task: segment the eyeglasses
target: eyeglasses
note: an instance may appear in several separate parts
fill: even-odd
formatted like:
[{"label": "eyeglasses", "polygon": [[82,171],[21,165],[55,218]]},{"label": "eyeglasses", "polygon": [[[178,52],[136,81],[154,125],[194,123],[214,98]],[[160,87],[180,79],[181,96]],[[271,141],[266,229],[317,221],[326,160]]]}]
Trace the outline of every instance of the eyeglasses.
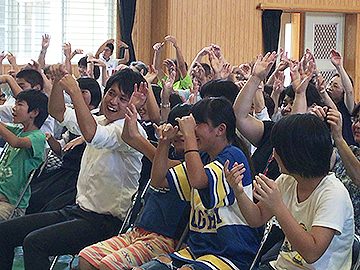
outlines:
[{"label": "eyeglasses", "polygon": [[357,124],[355,123],[360,122],[360,115],[355,116],[351,117],[351,119],[352,123]]}]

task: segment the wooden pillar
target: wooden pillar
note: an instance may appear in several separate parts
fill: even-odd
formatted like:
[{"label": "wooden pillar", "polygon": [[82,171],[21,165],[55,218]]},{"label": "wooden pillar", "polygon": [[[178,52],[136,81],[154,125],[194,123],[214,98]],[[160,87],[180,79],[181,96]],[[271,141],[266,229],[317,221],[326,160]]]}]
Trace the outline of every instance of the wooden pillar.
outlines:
[{"label": "wooden pillar", "polygon": [[345,25],[344,48],[344,66],[346,70],[351,77],[354,81],[355,101],[358,102],[360,101],[360,14],[347,14],[345,17]]}]

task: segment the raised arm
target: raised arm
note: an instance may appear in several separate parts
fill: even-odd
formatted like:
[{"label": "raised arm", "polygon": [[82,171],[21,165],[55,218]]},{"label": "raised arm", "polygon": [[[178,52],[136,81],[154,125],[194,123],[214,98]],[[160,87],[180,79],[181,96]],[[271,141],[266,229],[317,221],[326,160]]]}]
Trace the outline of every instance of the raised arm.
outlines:
[{"label": "raised arm", "polygon": [[49,71],[53,81],[53,85],[51,93],[49,97],[49,102],[48,106],[49,114],[57,120],[57,121],[62,122],[64,121],[65,105],[63,90],[63,88],[60,84],[59,82],[67,73],[64,66],[59,64],[55,65],[51,65]]},{"label": "raised arm", "polygon": [[178,131],[177,127],[174,128],[171,124],[163,124],[156,129],[159,135],[159,142],[153,159],[153,163],[151,171],[151,185],[155,187],[164,188],[169,186],[167,181],[166,176],[169,166],[168,154],[172,138],[175,136]]},{"label": "raised arm", "polygon": [[100,45],[95,54],[95,58],[99,58],[101,53],[103,52],[106,46],[106,44],[111,43],[113,44],[114,43],[114,39],[110,39],[106,40],[103,44]]},{"label": "raised arm", "polygon": [[0,75],[2,75],[3,71],[3,61],[6,57],[6,55],[4,51],[3,50],[0,54]]},{"label": "raised arm", "polygon": [[180,119],[177,119],[180,127],[180,131],[181,131],[184,137],[184,153],[186,164],[186,168],[187,174],[191,187],[198,189],[203,189],[208,187],[208,178],[204,169],[203,165],[198,149],[197,139],[195,133],[195,129],[196,123],[194,118],[191,113],[189,116],[185,116]]},{"label": "raised arm", "polygon": [[244,170],[243,164],[237,164],[236,162],[230,170],[229,165],[229,161],[226,161],[224,165],[224,171],[226,179],[233,190],[236,198],[237,203],[240,209],[248,224],[253,227],[259,227],[266,223],[266,221],[270,219],[272,215],[265,209],[263,209],[259,203],[255,204],[246,194],[243,187],[242,182]]},{"label": "raised arm", "polygon": [[172,44],[176,51],[177,66],[180,73],[180,77],[183,78],[186,76],[187,72],[187,71],[184,58],[180,48],[177,43],[177,41],[175,37],[169,35],[165,37],[165,41],[169,42]]},{"label": "raised arm", "polygon": [[331,50],[330,53],[331,62],[335,67],[340,76],[344,89],[344,102],[350,114],[351,113],[352,113],[355,104],[354,101],[354,90],[350,79],[347,73],[344,68],[343,63],[343,59],[339,52],[335,51],[336,50]]},{"label": "raised arm", "polygon": [[19,72],[20,71],[20,67],[18,65],[16,61],[16,59],[15,55],[11,54],[13,53],[8,52],[7,57],[7,58],[9,62],[12,67],[12,68],[15,72],[15,74]]},{"label": "raised arm", "polygon": [[45,33],[42,37],[41,50],[38,58],[38,62],[40,66],[40,68],[44,68],[45,66],[45,58],[47,51],[48,48],[50,44],[50,35],[46,34]]},{"label": "raised arm", "polygon": [[0,75],[0,84],[3,83],[7,83],[9,86],[12,92],[14,97],[15,97],[22,91],[21,87],[17,84],[16,80],[10,75]]},{"label": "raised arm", "polygon": [[200,63],[203,57],[209,54],[209,50],[212,48],[208,46],[201,49],[197,54],[193,60],[188,70],[188,74],[191,75],[191,71],[195,68],[194,67]]},{"label": "raised arm", "polygon": [[147,81],[148,87],[149,88],[147,100],[145,105],[150,119],[153,123],[159,124],[160,122],[160,110],[158,105],[151,85],[157,76],[157,72],[151,64],[149,67],[149,71],[145,76],[145,80]]},{"label": "raised arm", "polygon": [[[328,122],[331,128],[332,135],[336,146],[339,152],[342,161],[345,167],[347,174],[358,187],[360,187],[360,161],[356,157],[352,151],[347,144],[342,135],[342,124],[341,113],[338,111],[333,109],[329,109],[326,115],[327,122]],[[357,122],[353,125],[359,125],[359,120],[357,117]]]},{"label": "raised arm", "polygon": [[154,68],[158,71],[158,75],[157,76],[160,81],[164,76],[164,72],[162,70],[160,54],[161,54],[161,51],[164,45],[164,42],[160,43],[157,43],[153,45],[154,53],[153,60],[153,64]]},{"label": "raised arm", "polygon": [[292,110],[291,114],[302,113],[306,113],[307,111],[308,105],[310,106],[311,104],[307,104],[306,97],[306,90],[311,79],[314,71],[315,63],[311,60],[306,67],[306,68],[302,77],[300,74],[299,69],[299,65],[301,65],[301,63],[297,64],[290,63],[290,73],[292,81],[293,88],[295,93],[294,101]]},{"label": "raised arm", "polygon": [[129,47],[125,42],[121,41],[120,42],[120,48],[124,48],[124,56],[122,58],[118,59],[118,64],[126,64],[128,63],[130,58]]},{"label": "raised arm", "polygon": [[78,124],[82,135],[87,142],[91,142],[96,132],[97,128],[97,124],[88,107],[85,102],[80,88],[78,84],[74,78],[70,74],[66,74],[59,82],[60,86],[69,94],[73,103],[75,111]]},{"label": "raised arm", "polygon": [[258,120],[249,114],[251,109],[252,102],[261,81],[265,80],[268,73],[275,60],[276,56],[275,52],[271,53],[268,53],[263,57],[259,55],[253,69],[252,74],[243,88],[238,95],[233,106],[236,117],[236,125],[239,130],[245,137],[248,140],[254,145],[258,144],[262,138],[264,130],[264,126],[262,121]]}]

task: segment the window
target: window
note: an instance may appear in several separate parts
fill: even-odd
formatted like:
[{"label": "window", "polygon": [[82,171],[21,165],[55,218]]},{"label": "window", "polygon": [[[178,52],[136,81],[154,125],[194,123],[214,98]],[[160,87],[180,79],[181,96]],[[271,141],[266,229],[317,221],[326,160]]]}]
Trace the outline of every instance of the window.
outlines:
[{"label": "window", "polygon": [[[73,49],[83,49],[85,53],[90,52],[95,53],[98,47],[105,41],[110,38],[115,38],[116,32],[116,0],[0,0],[0,51],[4,50],[10,52],[16,55],[18,64],[23,64],[27,63],[32,59],[37,59],[41,48],[41,42],[42,36],[45,32],[51,36],[51,42],[46,57],[46,63],[55,63],[63,61],[62,46],[64,42],[70,42]],[[73,59],[75,63],[81,56]]]}]

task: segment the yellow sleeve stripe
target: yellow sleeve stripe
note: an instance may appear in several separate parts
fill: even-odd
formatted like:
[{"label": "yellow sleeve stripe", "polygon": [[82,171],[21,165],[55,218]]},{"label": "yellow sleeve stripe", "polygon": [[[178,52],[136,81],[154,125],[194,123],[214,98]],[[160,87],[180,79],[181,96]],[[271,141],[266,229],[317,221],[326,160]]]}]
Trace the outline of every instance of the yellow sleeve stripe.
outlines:
[{"label": "yellow sleeve stripe", "polygon": [[187,247],[179,251],[175,252],[177,256],[178,255],[180,257],[187,259],[194,260],[196,259],[192,254],[189,249],[189,247]]},{"label": "yellow sleeve stripe", "polygon": [[183,200],[188,201],[190,201],[191,197],[191,188],[186,171],[186,168],[184,163],[182,163],[173,168],[175,176],[174,181],[174,182],[179,194],[181,194],[183,198]]},{"label": "yellow sleeve stripe", "polygon": [[205,255],[198,258],[196,259],[199,261],[209,264],[215,268],[216,269],[228,270],[237,269],[237,267],[232,263],[214,255]]},{"label": "yellow sleeve stripe", "polygon": [[224,198],[225,200],[227,195],[226,188],[223,181],[224,181],[223,168],[222,164],[216,161],[211,163],[205,166],[209,169],[210,169],[211,174],[213,175],[214,181],[215,186],[210,188],[214,192],[213,196],[215,197],[215,203],[214,207],[219,207],[224,206]]}]

